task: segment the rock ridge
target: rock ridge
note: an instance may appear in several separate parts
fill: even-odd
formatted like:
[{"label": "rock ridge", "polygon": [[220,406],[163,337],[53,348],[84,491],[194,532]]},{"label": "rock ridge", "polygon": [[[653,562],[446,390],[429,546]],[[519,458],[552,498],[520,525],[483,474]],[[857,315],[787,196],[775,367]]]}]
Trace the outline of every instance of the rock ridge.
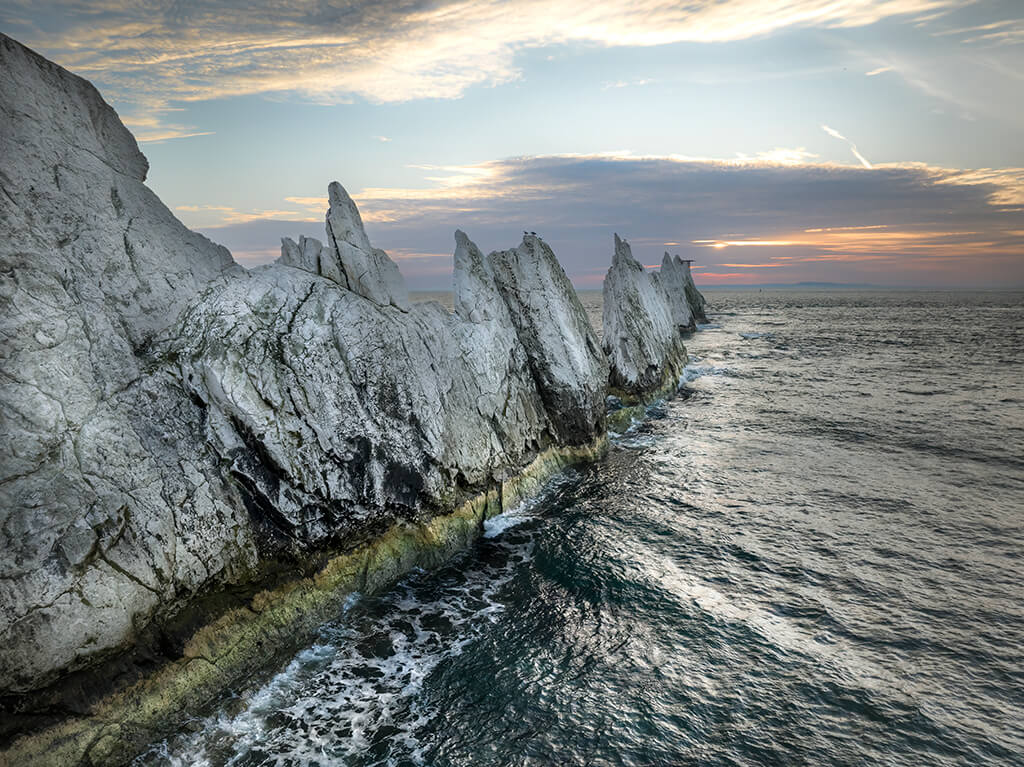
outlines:
[{"label": "rock ridge", "polygon": [[[479,535],[483,519],[535,491],[546,476],[572,462],[598,458],[605,447],[608,387],[640,400],[673,385],[685,360],[683,307],[703,318],[703,301],[678,256],[660,276],[643,269],[620,238],[605,286],[605,349],[551,247],[531,233],[516,248],[484,254],[462,230],[455,233],[452,314],[436,302],[412,303],[397,264],[371,242],[354,201],[338,181],[329,184],[324,240],[284,238],[278,262],[246,271],[226,249],[187,229],[143,183],[149,167],[134,138],[92,85],[0,34],[0,333],[0,429],[0,720],[0,758],[25,763],[122,763],[190,705],[199,705],[259,666],[262,643],[290,647],[348,590],[382,588],[413,566],[434,563]],[[80,680],[133,651],[153,654],[125,673],[121,690],[99,700]],[[53,711],[76,714],[55,722]]]}]

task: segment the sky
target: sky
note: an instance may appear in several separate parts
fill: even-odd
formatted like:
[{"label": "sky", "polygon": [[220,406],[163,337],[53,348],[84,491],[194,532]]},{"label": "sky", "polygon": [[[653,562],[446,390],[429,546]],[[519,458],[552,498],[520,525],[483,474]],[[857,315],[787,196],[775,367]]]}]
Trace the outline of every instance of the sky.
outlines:
[{"label": "sky", "polygon": [[820,282],[915,287],[1024,288],[1024,4],[1019,0],[633,0],[487,0],[307,1],[2,0],[0,30],[94,83],[139,139],[151,165],[148,184],[186,224],[225,245],[248,267],[276,259],[281,236],[323,236],[327,184],[338,179],[358,203],[373,244],[389,251],[413,289],[450,288],[454,230],[461,227],[485,252],[517,246],[524,229],[543,236],[578,286],[598,288],[613,255],[613,231],[626,238],[643,264],[659,264],[664,250],[694,259],[695,280],[704,286]]}]

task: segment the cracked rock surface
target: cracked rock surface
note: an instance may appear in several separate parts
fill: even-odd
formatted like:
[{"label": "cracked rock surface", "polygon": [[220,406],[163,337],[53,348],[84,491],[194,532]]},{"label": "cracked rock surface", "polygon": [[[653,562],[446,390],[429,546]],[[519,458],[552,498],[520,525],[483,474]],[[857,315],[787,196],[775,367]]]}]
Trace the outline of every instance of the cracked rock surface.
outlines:
[{"label": "cracked rock surface", "polygon": [[686,298],[695,321],[704,324],[708,324],[708,319],[706,313],[706,301],[703,295],[699,291],[694,283],[690,267],[690,261],[681,259],[677,254],[673,259],[676,269],[682,272],[685,288]]},{"label": "cracked rock surface", "polygon": [[687,280],[688,270],[678,256],[674,258],[665,252],[658,275],[667,297],[673,323],[680,332],[693,332],[696,328],[696,322],[687,293]]},{"label": "cracked rock surface", "polygon": [[241,274],[227,250],[186,229],[143,183],[148,166],[131,134],[91,85],[0,34],[0,335],[0,607],[0,689],[21,690],[48,681],[58,671],[83,666],[90,658],[125,646],[163,604],[248,568],[256,553],[244,509],[219,479],[214,456],[202,440],[198,414],[175,378],[153,369],[149,348],[202,286]]},{"label": "cracked rock surface", "polygon": [[547,409],[556,441],[568,445],[586,444],[604,432],[605,391],[609,364],[572,285],[550,247],[535,235],[528,234],[516,249],[489,253],[487,265],[508,308],[512,322],[526,351],[535,382]]},{"label": "cracked rock surface", "polygon": [[[361,536],[383,520],[420,518],[426,512],[445,508],[455,487],[485,489],[546,445],[547,415],[529,372],[525,352],[500,303],[466,321],[433,302],[413,304],[407,312],[371,301],[325,278],[272,264],[199,296],[186,313],[180,329],[168,343],[167,355],[178,360],[180,375],[192,399],[201,402],[206,411],[206,439],[239,484],[251,510],[293,545],[306,546]],[[475,266],[456,260],[456,304],[473,300],[472,291],[466,272]]]}]

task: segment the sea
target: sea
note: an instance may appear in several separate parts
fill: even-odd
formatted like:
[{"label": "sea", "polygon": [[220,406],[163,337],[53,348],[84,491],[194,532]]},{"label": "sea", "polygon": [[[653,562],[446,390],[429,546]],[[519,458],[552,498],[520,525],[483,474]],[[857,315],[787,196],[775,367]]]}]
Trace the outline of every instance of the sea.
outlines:
[{"label": "sea", "polygon": [[[268,681],[228,694],[220,707],[142,755],[136,764],[188,766],[469,765],[888,765],[1024,765],[1024,293],[1006,293],[764,290],[708,291],[710,321],[687,341],[690,358],[675,398],[655,403],[613,442],[607,459],[555,476],[540,495],[486,524],[486,535],[441,570],[414,572],[386,594],[353,597],[312,643]],[[599,328],[600,292],[580,295]]]}]

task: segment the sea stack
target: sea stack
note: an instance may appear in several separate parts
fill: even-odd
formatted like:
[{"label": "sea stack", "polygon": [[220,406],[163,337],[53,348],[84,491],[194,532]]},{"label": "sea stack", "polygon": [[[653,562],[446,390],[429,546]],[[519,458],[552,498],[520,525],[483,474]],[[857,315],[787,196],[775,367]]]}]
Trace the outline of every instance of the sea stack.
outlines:
[{"label": "sea stack", "polygon": [[674,391],[688,357],[680,332],[675,323],[672,306],[680,297],[670,298],[657,273],[651,272],[633,258],[629,244],[615,234],[614,238],[615,248],[612,264],[604,280],[603,305],[604,348],[610,362],[609,391],[627,403],[640,402],[656,394]]},{"label": "sea stack", "polygon": [[683,268],[683,264],[678,258],[674,259],[665,251],[659,273],[660,281],[667,294],[673,322],[678,331],[682,333],[688,333],[696,330],[696,323],[687,292],[688,270]]},{"label": "sea stack", "polygon": [[706,300],[696,287],[693,280],[690,267],[691,261],[682,259],[677,254],[673,259],[676,268],[682,271],[685,288],[686,297],[694,318],[697,323],[706,324],[708,320],[706,313]]},{"label": "sea stack", "polygon": [[552,438],[567,445],[587,444],[604,432],[605,388],[608,364],[597,337],[569,279],[549,246],[538,235],[526,234],[517,249],[489,253],[488,264],[530,360],[530,367],[551,419]]}]

